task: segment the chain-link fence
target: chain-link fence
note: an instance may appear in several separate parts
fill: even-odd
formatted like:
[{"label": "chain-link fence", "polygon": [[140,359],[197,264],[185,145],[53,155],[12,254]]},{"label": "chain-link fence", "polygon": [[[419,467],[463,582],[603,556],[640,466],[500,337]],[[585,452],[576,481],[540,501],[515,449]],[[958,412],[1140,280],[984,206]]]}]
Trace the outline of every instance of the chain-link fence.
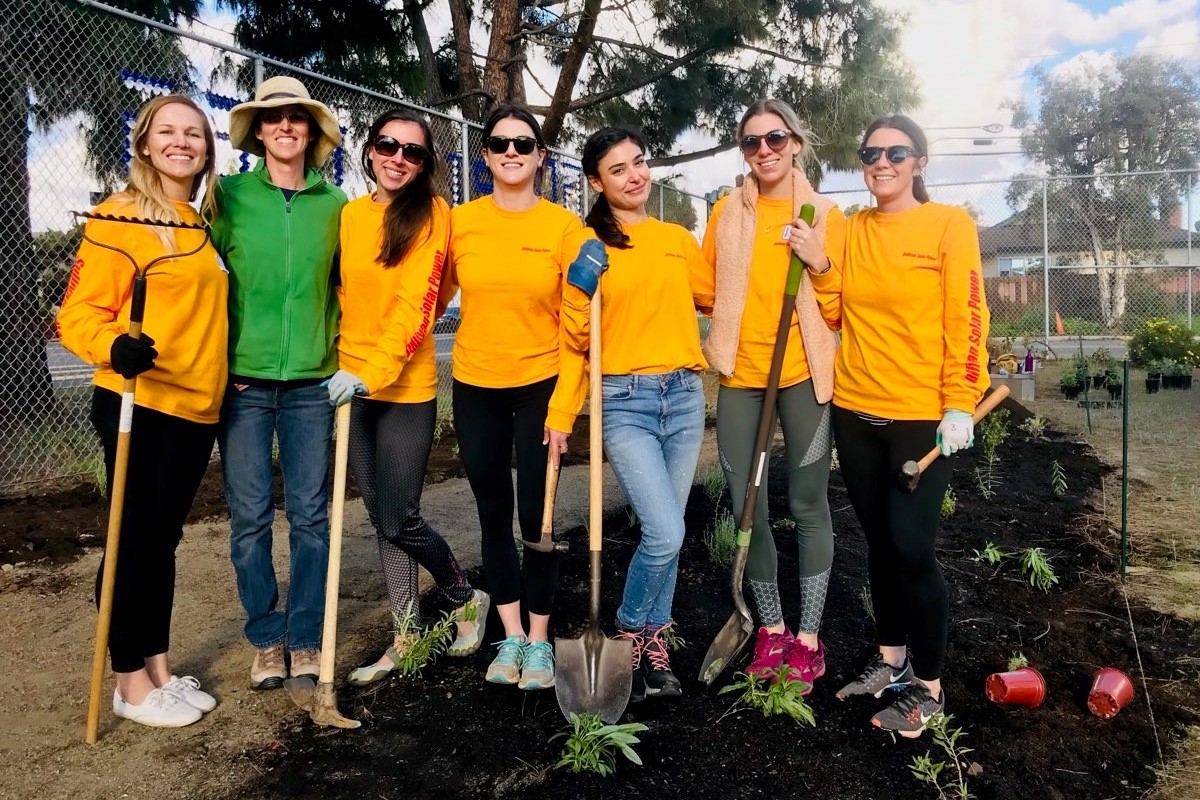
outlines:
[{"label": "chain-link fence", "polygon": [[[252,87],[271,75],[289,74],[302,80],[314,98],[331,107],[343,127],[344,143],[325,166],[326,176],[354,199],[369,189],[359,158],[368,127],[376,116],[395,106],[409,106],[429,116],[443,178],[440,188],[453,205],[491,192],[491,176],[482,158],[481,126],[332,79],[87,0],[0,0],[0,80],[5,82],[0,108],[4,127],[0,137],[0,329],[0,406],[5,410],[0,428],[0,495],[65,478],[104,475],[99,448],[88,420],[91,367],[62,348],[52,324],[82,236],[69,211],[86,209],[123,185],[129,159],[129,134],[136,111],[149,97],[178,91],[194,97],[207,112],[217,135],[217,170],[225,175],[252,168],[252,157],[231,148],[228,137],[229,109],[252,96]],[[577,157],[552,151],[546,164],[543,195],[581,215],[591,203]],[[706,217],[704,199],[656,183],[649,204],[650,213],[696,230]],[[449,363],[454,327],[449,319],[435,329],[442,397],[449,398]]]}]

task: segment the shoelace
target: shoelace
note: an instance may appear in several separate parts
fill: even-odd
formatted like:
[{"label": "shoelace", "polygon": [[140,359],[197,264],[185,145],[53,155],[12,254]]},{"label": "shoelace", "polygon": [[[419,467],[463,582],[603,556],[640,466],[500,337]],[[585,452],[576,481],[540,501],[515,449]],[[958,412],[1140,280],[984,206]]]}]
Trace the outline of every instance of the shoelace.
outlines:
[{"label": "shoelace", "polygon": [[182,698],[178,695],[162,687],[151,691],[146,697],[140,705],[143,707],[151,707],[166,710],[181,702]]},{"label": "shoelace", "polygon": [[786,654],[788,647],[791,643],[786,632],[781,633],[772,633],[768,634],[765,644],[764,656],[773,654],[777,652]]},{"label": "shoelace", "polygon": [[668,649],[662,635],[671,626],[668,624],[650,633],[648,628],[644,647],[646,655],[650,662],[652,669],[656,671],[666,671],[670,669]]},{"label": "shoelace", "polygon": [[514,637],[509,637],[501,641],[492,644],[499,645],[496,661],[505,665],[520,666],[526,651],[526,646],[524,642]]},{"label": "shoelace", "polygon": [[532,642],[527,645],[524,654],[524,667],[535,671],[552,670],[553,666],[553,651],[549,642]]},{"label": "shoelace", "polygon": [[280,646],[265,649],[260,651],[262,664],[267,668],[282,668],[284,665],[284,648]]},{"label": "shoelace", "polygon": [[618,630],[617,639],[630,641],[632,650],[632,668],[636,671],[640,666],[643,651],[645,648],[645,639],[642,631],[638,631]]},{"label": "shoelace", "polygon": [[916,684],[909,687],[893,704],[895,709],[899,712],[902,717],[907,718],[923,703],[927,701],[932,701],[932,697],[928,691],[923,685]]},{"label": "shoelace", "polygon": [[856,683],[868,684],[881,672],[887,670],[890,677],[890,671],[891,667],[884,661],[882,655],[876,653],[856,680]]},{"label": "shoelace", "polygon": [[160,688],[178,693],[183,693],[189,691],[196,691],[200,689],[200,682],[192,676],[173,676],[171,681]]}]

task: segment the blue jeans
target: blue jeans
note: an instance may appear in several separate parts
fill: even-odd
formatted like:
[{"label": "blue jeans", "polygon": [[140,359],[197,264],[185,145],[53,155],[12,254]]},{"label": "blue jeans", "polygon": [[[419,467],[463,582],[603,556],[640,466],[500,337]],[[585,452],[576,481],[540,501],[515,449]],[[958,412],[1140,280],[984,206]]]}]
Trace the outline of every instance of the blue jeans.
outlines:
[{"label": "blue jeans", "polygon": [[699,458],[704,428],[705,400],[700,375],[687,369],[656,375],[619,375],[603,377],[603,447],[620,484],[637,515],[643,533],[630,564],[622,603],[617,613],[618,626],[628,629],[665,625],[670,620],[678,567],[678,556],[684,537],[684,512]]},{"label": "blue jeans", "polygon": [[[326,390],[318,385],[272,388],[249,386],[239,391],[231,380],[224,402],[219,440],[226,495],[231,517],[231,555],[240,599],[246,613],[245,636],[253,646],[260,649],[286,643],[290,650],[320,648],[324,609],[325,582],[329,551],[328,486],[333,413]],[[275,510],[272,473],[272,443],[277,433],[290,543],[290,571],[286,612],[277,611],[279,592],[272,561],[272,527]]]}]

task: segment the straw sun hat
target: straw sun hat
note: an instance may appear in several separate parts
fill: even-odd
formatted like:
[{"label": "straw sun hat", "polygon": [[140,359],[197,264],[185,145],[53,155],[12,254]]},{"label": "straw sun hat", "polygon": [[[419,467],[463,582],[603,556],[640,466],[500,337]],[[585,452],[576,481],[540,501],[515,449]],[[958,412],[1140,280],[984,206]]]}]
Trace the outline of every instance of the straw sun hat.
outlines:
[{"label": "straw sun hat", "polygon": [[234,148],[261,156],[265,155],[263,143],[255,135],[255,118],[260,110],[289,106],[302,106],[316,122],[320,136],[314,145],[310,145],[308,156],[309,166],[320,167],[341,142],[341,135],[337,121],[329,108],[318,101],[312,99],[304,85],[297,79],[285,76],[277,76],[264,81],[256,90],[254,100],[237,105],[230,112],[229,134],[231,143]]}]

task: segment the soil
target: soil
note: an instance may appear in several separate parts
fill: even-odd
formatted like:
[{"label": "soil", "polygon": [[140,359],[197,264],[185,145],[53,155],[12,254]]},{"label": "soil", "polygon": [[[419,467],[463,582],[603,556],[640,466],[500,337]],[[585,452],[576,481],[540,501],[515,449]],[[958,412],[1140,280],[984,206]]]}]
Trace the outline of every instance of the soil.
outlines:
[{"label": "soil", "polygon": [[[178,625],[172,646],[182,671],[197,674],[222,699],[219,710],[194,727],[153,733],[103,715],[100,747],[79,745],[94,617],[89,600],[105,512],[103,499],[88,489],[0,503],[0,560],[58,559],[16,566],[16,578],[0,584],[6,626],[0,638],[5,661],[30,665],[23,678],[0,685],[0,749],[10,766],[0,769],[0,795],[19,797],[179,797],[236,800],[285,796],[323,798],[727,798],[731,797],[928,798],[938,794],[909,773],[911,758],[931,750],[934,760],[945,759],[929,738],[896,742],[867,723],[884,701],[833,698],[871,651],[872,627],[864,612],[865,545],[836,471],[829,492],[838,542],[823,631],[830,667],[810,697],[818,727],[732,708],[732,697],[703,687],[695,678],[709,641],[731,612],[727,568],[712,566],[702,539],[718,509],[698,485],[691,495],[675,605],[679,632],[688,642],[672,661],[684,684],[684,699],[631,706],[624,719],[648,725],[638,749],[644,767],[620,760],[615,777],[604,779],[555,770],[563,742],[549,740],[566,726],[553,691],[528,693],[481,680],[494,646],[466,660],[443,659],[416,678],[393,679],[361,691],[338,683],[340,708],[365,723],[357,732],[318,729],[279,692],[256,693],[244,688],[245,651],[227,551],[227,523],[194,525],[181,546],[175,619],[200,624]],[[1102,466],[1087,447],[1056,434],[1032,443],[1015,427],[1029,414],[1009,400],[1011,436],[999,449],[997,496],[985,501],[971,479],[979,447],[960,460],[953,480],[958,510],[942,524],[939,555],[950,587],[952,624],[945,680],[949,711],[982,772],[967,779],[977,798],[1136,798],[1154,781],[1160,742],[1167,756],[1186,725],[1200,721],[1195,626],[1133,604],[1134,641],[1100,509]],[[348,508],[338,659],[339,674],[378,655],[385,614],[374,544],[360,503]],[[588,594],[585,529],[559,524],[573,550],[563,561],[554,632],[577,637],[584,628]],[[1018,650],[1047,678],[1047,702],[1037,710],[1001,708],[986,701],[983,682]],[[639,531],[620,509],[605,518],[602,624],[608,631]],[[465,482],[449,480],[427,489],[425,504],[465,564],[479,563],[470,527],[448,513],[473,515]],[[1094,670],[1113,665],[1133,675],[1137,696],[1114,720],[1104,722],[1087,713],[1086,696]],[[777,463],[769,485],[785,611],[794,617],[796,560],[786,514],[782,469]],[[1060,583],[1047,594],[1023,580],[1014,557],[995,568],[971,559],[989,541],[1010,553],[1038,545],[1050,556]],[[209,518],[225,513],[216,467],[202,488],[192,516]],[[1064,469],[1068,488],[1062,497],[1053,494],[1050,477],[1054,460]],[[452,437],[443,438],[446,474],[456,474]],[[573,459],[586,459],[586,436],[572,440]],[[487,642],[499,639],[493,613]],[[578,507],[562,517],[580,520]]]}]

